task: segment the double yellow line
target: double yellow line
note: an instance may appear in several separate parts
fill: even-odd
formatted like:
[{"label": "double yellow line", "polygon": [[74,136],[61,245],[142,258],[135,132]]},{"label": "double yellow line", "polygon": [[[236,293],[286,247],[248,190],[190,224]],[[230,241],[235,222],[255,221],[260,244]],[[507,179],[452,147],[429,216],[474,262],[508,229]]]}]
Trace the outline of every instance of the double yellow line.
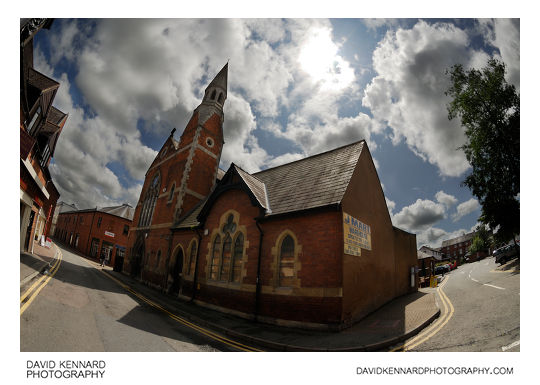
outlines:
[{"label": "double yellow line", "polygon": [[185,319],[170,312],[159,304],[147,298],[135,291],[130,287],[103,270],[101,272],[126,290],[144,302],[166,314],[172,319],[204,335],[212,339],[220,342],[226,345],[236,349],[248,352],[261,352],[262,350],[243,344],[225,337],[221,335],[192,323]]},{"label": "double yellow line", "polygon": [[443,314],[439,319],[428,328],[410,340],[403,344],[391,350],[392,351],[408,351],[413,349],[419,345],[423,343],[432,337],[442,329],[448,322],[452,317],[454,313],[454,308],[451,302],[447,296],[442,289],[445,286],[449,279],[449,276],[440,287],[436,288],[440,298],[444,309]]},{"label": "double yellow line", "polygon": [[42,289],[43,289],[56,273],[58,270],[63,256],[60,250],[55,246],[57,253],[57,257],[55,262],[50,270],[49,275],[44,275],[27,289],[25,293],[21,296],[20,301],[21,306],[20,309],[20,314],[21,316],[34,300]]}]

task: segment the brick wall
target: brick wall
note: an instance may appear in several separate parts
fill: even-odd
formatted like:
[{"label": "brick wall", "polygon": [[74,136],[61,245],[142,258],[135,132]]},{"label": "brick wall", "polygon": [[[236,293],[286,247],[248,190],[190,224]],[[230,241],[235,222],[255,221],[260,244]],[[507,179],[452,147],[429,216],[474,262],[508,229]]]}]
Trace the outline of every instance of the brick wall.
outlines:
[{"label": "brick wall", "polygon": [[[55,232],[55,238],[62,243],[66,244],[87,256],[99,261],[101,249],[105,242],[111,243],[113,247],[109,262],[109,266],[114,266],[118,249],[117,246],[121,248],[126,248],[128,243],[128,234],[123,233],[125,226],[131,227],[131,221],[127,219],[106,213],[97,211],[86,211],[84,212],[71,212],[59,214]],[[92,239],[98,239],[98,251],[97,255],[91,256]],[[75,245],[76,234],[79,234],[78,244]],[[70,244],[70,235],[73,234],[73,236]],[[99,218],[101,218],[101,222],[98,227]]]}]

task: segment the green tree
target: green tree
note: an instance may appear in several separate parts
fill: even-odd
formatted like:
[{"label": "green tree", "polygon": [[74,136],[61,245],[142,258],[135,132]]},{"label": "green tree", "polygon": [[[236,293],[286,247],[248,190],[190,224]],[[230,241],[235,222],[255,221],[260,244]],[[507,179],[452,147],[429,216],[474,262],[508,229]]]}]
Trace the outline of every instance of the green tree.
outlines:
[{"label": "green tree", "polygon": [[520,132],[520,98],[514,86],[507,83],[504,76],[506,71],[504,63],[492,58],[485,68],[465,70],[462,65],[454,65],[447,73],[450,77],[451,87],[444,93],[453,99],[447,106],[449,120],[459,117],[465,129],[466,143],[461,147],[472,168],[472,171],[461,184],[468,187],[478,199],[482,207],[480,221],[496,231],[496,240],[506,242],[519,233],[520,204],[519,200],[520,184],[519,178]]},{"label": "green tree", "polygon": [[471,245],[469,249],[470,253],[473,254],[477,252],[487,252],[489,248],[492,244],[492,240],[491,233],[485,225],[481,224],[475,229],[476,233],[473,238]]}]

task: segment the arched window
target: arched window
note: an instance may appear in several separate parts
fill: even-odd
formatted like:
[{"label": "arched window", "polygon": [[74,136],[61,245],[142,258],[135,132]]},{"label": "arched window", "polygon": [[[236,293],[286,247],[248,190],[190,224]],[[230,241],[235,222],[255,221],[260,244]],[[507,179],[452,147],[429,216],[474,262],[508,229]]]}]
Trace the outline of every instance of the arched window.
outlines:
[{"label": "arched window", "polygon": [[218,101],[221,105],[223,102],[223,94],[222,92],[219,94]]},{"label": "arched window", "polygon": [[211,95],[211,100],[215,100],[216,96],[216,90],[214,90]]},{"label": "arched window", "polygon": [[242,233],[239,233],[235,240],[233,252],[233,257],[232,282],[240,282],[241,274],[241,266],[243,253],[244,237]]},{"label": "arched window", "polygon": [[211,254],[210,269],[210,279],[223,281],[240,283],[241,281],[245,233],[239,230],[238,221],[233,214],[229,214],[215,238]]},{"label": "arched window", "polygon": [[160,182],[160,176],[158,172],[154,177],[146,193],[146,195],[142,205],[139,221],[139,227],[143,227],[151,225],[151,221],[156,204],[159,192]]},{"label": "arched window", "polygon": [[171,187],[168,199],[168,202],[171,202],[173,200],[173,196],[175,188],[175,183],[173,183]]},{"label": "arched window", "polygon": [[189,259],[187,269],[187,275],[194,273],[194,267],[196,258],[197,246],[197,242],[198,241],[194,240],[191,243],[189,253]]},{"label": "arched window", "polygon": [[227,234],[224,241],[223,246],[222,256],[220,266],[220,271],[219,280],[229,280],[229,271],[231,260],[231,248],[232,240],[230,234]]},{"label": "arched window", "polygon": [[218,234],[215,239],[213,245],[211,258],[210,267],[209,271],[210,279],[215,280],[217,280],[218,276],[219,261],[221,250],[221,236]]},{"label": "arched window", "polygon": [[161,250],[158,250],[156,260],[156,269],[159,268],[160,261],[161,257]]},{"label": "arched window", "polygon": [[295,260],[294,254],[294,250],[295,246],[293,238],[288,234],[282,241],[279,253],[279,286],[290,287],[288,286],[293,286],[295,277],[294,264]]}]

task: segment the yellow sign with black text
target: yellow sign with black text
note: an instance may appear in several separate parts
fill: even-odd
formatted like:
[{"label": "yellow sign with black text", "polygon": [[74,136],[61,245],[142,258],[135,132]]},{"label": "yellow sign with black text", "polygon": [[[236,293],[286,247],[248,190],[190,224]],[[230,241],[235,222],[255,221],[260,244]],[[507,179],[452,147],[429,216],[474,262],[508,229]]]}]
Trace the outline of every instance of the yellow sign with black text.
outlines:
[{"label": "yellow sign with black text", "polygon": [[350,255],[361,256],[361,249],[371,250],[371,231],[370,226],[363,223],[357,219],[344,212],[343,213],[344,244],[344,253]]}]

